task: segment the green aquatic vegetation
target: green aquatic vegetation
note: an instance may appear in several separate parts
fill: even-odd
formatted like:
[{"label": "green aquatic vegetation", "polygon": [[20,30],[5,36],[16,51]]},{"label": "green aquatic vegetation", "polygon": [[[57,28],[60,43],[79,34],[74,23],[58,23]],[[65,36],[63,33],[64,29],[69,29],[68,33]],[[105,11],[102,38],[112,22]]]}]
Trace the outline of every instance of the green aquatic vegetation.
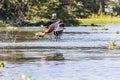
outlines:
[{"label": "green aquatic vegetation", "polygon": [[44,33],[42,32],[36,32],[33,34],[38,35],[40,35]]},{"label": "green aquatic vegetation", "polygon": [[25,76],[27,75],[21,74],[20,75],[20,80],[31,80],[30,77]]},{"label": "green aquatic vegetation", "polygon": [[108,30],[108,28],[102,27],[104,28],[100,28],[99,30]]},{"label": "green aquatic vegetation", "polygon": [[120,31],[116,31],[116,34],[120,34]]},{"label": "green aquatic vegetation", "polygon": [[14,27],[9,25],[9,26],[6,27],[7,31],[13,31],[17,30],[17,27]]},{"label": "green aquatic vegetation", "polygon": [[109,45],[109,49],[116,49],[117,47],[117,45],[115,41],[111,42]]},{"label": "green aquatic vegetation", "polygon": [[4,68],[5,67],[5,63],[4,62],[0,62],[0,68]]},{"label": "green aquatic vegetation", "polygon": [[93,30],[109,30],[109,29],[104,27],[102,28],[92,28],[94,27],[88,29]]}]

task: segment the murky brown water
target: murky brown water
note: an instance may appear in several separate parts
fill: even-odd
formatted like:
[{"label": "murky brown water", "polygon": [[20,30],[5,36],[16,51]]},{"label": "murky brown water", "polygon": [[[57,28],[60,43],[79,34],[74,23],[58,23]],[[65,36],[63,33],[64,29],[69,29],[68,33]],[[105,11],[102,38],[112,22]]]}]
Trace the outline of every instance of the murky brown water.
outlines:
[{"label": "murky brown water", "polygon": [[[44,38],[36,38],[34,34],[36,32],[42,29],[38,27],[26,27],[18,28],[17,31],[6,31],[6,29],[1,28],[0,31],[0,61],[6,62],[6,67],[4,68],[0,68],[0,80],[18,80],[20,79],[19,74],[23,74],[27,76],[31,76],[31,80],[108,80],[119,80],[120,76],[120,71],[119,73],[120,67],[120,49],[114,49],[112,50],[108,49],[109,43],[113,41],[116,41],[118,47],[120,44],[120,34],[116,34],[116,31],[120,31],[120,25],[104,25],[106,26],[94,27],[97,28],[105,27],[109,29],[110,30],[90,30],[91,26],[81,27],[66,27],[66,28],[63,35],[61,40],[57,42],[54,38],[54,36],[50,34],[45,36]],[[65,60],[57,60],[47,61],[43,59],[44,57],[58,53],[63,54]]]}]

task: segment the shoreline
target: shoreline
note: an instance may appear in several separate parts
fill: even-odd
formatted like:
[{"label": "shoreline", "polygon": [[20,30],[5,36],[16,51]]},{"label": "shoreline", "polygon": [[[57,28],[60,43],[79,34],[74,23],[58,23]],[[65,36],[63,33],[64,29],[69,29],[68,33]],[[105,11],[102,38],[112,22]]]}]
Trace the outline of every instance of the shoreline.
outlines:
[{"label": "shoreline", "polygon": [[[120,24],[120,18],[105,18],[107,19],[99,18],[101,19],[97,18],[93,18],[87,19],[89,18],[83,18],[85,19],[81,19],[69,20],[68,20],[67,24],[65,21],[65,26],[98,26],[108,24]],[[40,21],[36,21],[36,23],[33,23],[27,24],[28,23],[24,24],[15,26],[18,27],[24,27],[29,26],[27,27],[31,26],[30,27],[34,26],[32,27],[37,26],[43,25],[47,22]],[[8,25],[6,22],[6,24],[1,21],[0,23],[0,27],[6,27]],[[70,21],[70,22],[69,23],[69,21]],[[72,21],[72,22],[71,23],[71,21]],[[44,23],[41,23],[42,22]],[[11,24],[9,24],[9,25],[10,25]]]}]

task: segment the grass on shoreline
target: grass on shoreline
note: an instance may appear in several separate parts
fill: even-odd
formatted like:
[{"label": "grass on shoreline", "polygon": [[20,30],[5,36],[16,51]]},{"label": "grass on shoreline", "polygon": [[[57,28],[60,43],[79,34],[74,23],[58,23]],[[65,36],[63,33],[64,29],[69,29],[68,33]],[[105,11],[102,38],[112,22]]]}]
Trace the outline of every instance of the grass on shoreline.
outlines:
[{"label": "grass on shoreline", "polygon": [[[89,18],[91,19],[86,18],[84,19],[76,19],[77,23],[78,24],[74,23],[73,22],[72,26],[87,25],[91,25],[92,24],[99,25],[100,23],[100,25],[104,24],[102,25],[107,24],[120,24],[120,18],[104,18],[106,19],[100,18]],[[39,26],[44,24],[42,23],[46,23],[46,19],[45,21],[41,20],[43,21],[36,21],[36,23],[32,24],[34,25],[32,26],[37,25]],[[0,21],[0,27],[6,27],[6,25],[9,25],[2,22],[4,21]],[[68,26],[72,24],[70,23],[66,25],[68,25]],[[33,25],[29,25],[27,26],[31,26]]]},{"label": "grass on shoreline", "polygon": [[85,25],[98,24],[120,24],[120,18],[113,18],[101,19],[94,18],[92,19],[76,19],[80,22],[78,23],[81,23],[81,25]]}]

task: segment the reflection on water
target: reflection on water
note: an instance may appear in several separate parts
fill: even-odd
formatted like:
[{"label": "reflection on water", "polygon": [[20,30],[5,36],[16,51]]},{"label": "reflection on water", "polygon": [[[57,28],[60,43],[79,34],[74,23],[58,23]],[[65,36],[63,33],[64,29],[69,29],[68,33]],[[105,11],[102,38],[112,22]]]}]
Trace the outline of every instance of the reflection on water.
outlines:
[{"label": "reflection on water", "polygon": [[[6,67],[4,68],[0,68],[0,80],[19,80],[19,76],[20,74],[24,74],[27,76],[31,76],[31,80],[40,80],[44,79],[45,80],[108,80],[106,79],[113,80],[119,80],[120,76],[120,71],[119,73],[120,67],[120,50],[118,49],[114,49],[112,50],[108,49],[109,43],[113,41],[116,41],[118,48],[120,44],[120,34],[116,34],[116,31],[119,31],[120,27],[120,25],[106,25],[104,26],[99,26],[101,27],[105,27],[109,29],[107,30],[90,30],[91,26],[79,27],[66,27],[61,41],[55,41],[53,35],[49,34],[47,35],[43,38],[36,38],[34,35],[35,32],[41,30],[39,27],[24,27],[17,29],[17,31],[10,32],[6,32],[5,29],[1,28],[0,31],[0,61],[2,61],[6,62]],[[45,58],[49,56],[53,56],[56,54],[61,54],[63,55],[65,60],[53,60],[47,61]],[[97,29],[98,26],[93,26]]]}]

